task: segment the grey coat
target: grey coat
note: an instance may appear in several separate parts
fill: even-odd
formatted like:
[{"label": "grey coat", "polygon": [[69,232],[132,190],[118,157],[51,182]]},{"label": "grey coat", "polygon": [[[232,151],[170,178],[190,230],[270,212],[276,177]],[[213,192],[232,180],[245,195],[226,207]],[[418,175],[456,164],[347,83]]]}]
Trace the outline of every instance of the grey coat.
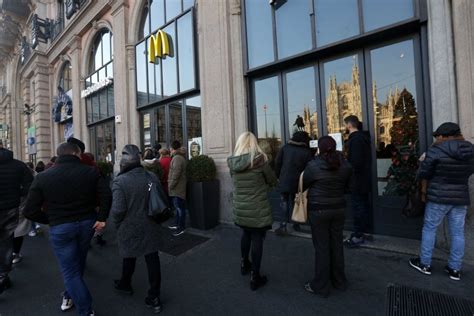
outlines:
[{"label": "grey coat", "polygon": [[117,228],[117,237],[119,253],[124,258],[141,256],[158,251],[162,233],[161,226],[148,218],[148,204],[147,173],[159,184],[159,179],[153,174],[144,170],[142,167],[138,167],[119,175],[114,180],[112,185],[113,197],[113,202],[111,210],[111,216]]}]

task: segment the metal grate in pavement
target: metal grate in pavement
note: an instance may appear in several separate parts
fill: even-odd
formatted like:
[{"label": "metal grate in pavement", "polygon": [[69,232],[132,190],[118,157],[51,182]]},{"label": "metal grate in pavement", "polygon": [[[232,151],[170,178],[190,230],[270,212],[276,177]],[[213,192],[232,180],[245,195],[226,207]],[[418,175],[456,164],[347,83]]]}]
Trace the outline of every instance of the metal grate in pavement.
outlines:
[{"label": "metal grate in pavement", "polygon": [[386,301],[386,316],[461,316],[474,316],[474,302],[464,299],[426,290],[395,284],[390,284],[387,286]]}]

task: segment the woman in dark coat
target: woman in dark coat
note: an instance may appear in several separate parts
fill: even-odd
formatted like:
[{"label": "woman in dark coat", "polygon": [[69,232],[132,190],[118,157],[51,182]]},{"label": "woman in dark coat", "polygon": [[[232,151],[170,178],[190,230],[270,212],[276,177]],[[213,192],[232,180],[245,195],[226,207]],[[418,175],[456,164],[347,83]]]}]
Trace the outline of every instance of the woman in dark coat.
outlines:
[{"label": "woman in dark coat", "polygon": [[315,275],[313,280],[305,285],[305,289],[312,293],[327,297],[330,290],[330,281],[335,289],[346,290],[347,282],[344,269],[343,234],[346,204],[344,195],[350,184],[352,169],[349,163],[344,159],[342,154],[336,151],[336,142],[332,137],[324,136],[318,140],[319,155],[307,165],[304,171],[303,182],[304,190],[308,189],[308,216],[311,226],[313,243],[315,250]]},{"label": "woman in dark coat", "polygon": [[155,312],[161,311],[160,292],[161,277],[160,262],[158,251],[161,237],[161,226],[150,219],[148,215],[148,185],[151,181],[161,189],[160,181],[153,173],[145,171],[141,164],[140,150],[134,145],[127,145],[123,148],[119,175],[114,179],[112,187],[113,195],[113,202],[111,210],[111,214],[117,229],[117,239],[120,256],[123,257],[123,267],[121,279],[115,281],[115,287],[118,291],[129,294],[134,294],[131,285],[131,281],[134,271],[137,257],[144,256],[147,265],[150,287],[146,301],[146,305],[153,308]]},{"label": "woman in dark coat", "polygon": [[[270,204],[267,195],[271,187],[277,185],[277,179],[269,165],[267,156],[259,146],[256,138],[251,132],[245,132],[239,137],[235,148],[234,155],[228,158],[228,164],[233,181],[234,186],[233,199],[233,207],[235,224],[242,228],[241,249],[241,270],[242,276],[251,272],[250,286],[253,291],[266,284],[268,278],[260,275],[260,269],[263,250],[263,243],[267,230],[271,229],[272,221],[272,214]],[[249,258],[250,250],[252,254],[252,263]]]}]

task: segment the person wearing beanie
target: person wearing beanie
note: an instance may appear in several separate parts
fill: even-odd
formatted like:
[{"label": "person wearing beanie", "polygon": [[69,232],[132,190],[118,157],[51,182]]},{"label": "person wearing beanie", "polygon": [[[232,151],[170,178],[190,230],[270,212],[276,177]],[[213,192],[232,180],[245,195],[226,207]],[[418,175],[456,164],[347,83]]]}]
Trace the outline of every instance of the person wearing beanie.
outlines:
[{"label": "person wearing beanie", "polygon": [[340,152],[336,151],[336,142],[331,136],[323,136],[318,141],[319,152],[315,159],[309,162],[303,173],[303,190],[308,190],[307,196],[308,200],[308,217],[311,227],[313,244],[315,249],[315,272],[313,280],[305,284],[305,289],[309,292],[325,297],[329,296],[331,284],[336,289],[344,291],[347,285],[344,266],[343,227],[344,229],[346,203],[344,195],[348,190],[353,169]]},{"label": "person wearing beanie", "polygon": [[469,185],[469,178],[474,172],[474,155],[473,144],[463,138],[459,124],[447,122],[440,125],[433,133],[435,142],[421,158],[421,165],[419,170],[418,177],[428,181],[427,194],[427,203],[425,209],[424,222],[422,233],[420,256],[409,260],[409,266],[426,275],[432,275],[432,254],[435,243],[437,229],[446,216],[449,227],[450,241],[450,254],[445,270],[449,278],[456,281],[460,281],[465,242],[464,235],[464,227],[467,210],[470,204]]}]

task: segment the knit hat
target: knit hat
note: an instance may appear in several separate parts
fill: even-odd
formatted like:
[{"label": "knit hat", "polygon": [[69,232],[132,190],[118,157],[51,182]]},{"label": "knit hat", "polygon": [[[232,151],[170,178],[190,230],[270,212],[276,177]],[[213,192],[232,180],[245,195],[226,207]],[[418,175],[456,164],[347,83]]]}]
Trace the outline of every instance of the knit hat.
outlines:
[{"label": "knit hat", "polygon": [[83,153],[85,152],[85,145],[82,141],[78,139],[73,137],[69,137],[67,140],[68,143],[71,143],[77,145],[80,149],[82,154]]}]

